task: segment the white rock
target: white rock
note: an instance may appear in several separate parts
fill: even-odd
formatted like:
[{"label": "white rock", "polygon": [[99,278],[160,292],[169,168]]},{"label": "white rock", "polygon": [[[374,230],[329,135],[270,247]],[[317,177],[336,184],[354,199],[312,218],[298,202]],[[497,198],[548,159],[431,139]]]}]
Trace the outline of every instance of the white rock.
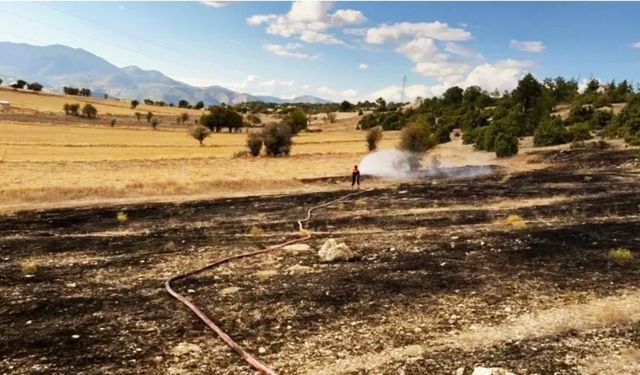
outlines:
[{"label": "white rock", "polygon": [[187,292],[190,293],[194,293],[197,292],[193,289],[188,289]]},{"label": "white rock", "polygon": [[473,372],[472,375],[516,375],[508,370],[501,368],[494,368],[476,367]]},{"label": "white rock", "polygon": [[188,354],[194,354],[201,353],[202,350],[198,345],[186,342],[181,342],[175,347],[171,350],[171,353],[175,356],[180,356]]},{"label": "white rock", "polygon": [[263,354],[266,353],[266,349],[264,347],[260,347],[258,350],[259,354]]},{"label": "white rock", "polygon": [[286,272],[291,274],[302,273],[307,273],[313,271],[313,269],[312,267],[304,266],[297,264],[295,265],[290,267],[286,269]]},{"label": "white rock", "polygon": [[239,287],[230,287],[222,289],[221,289],[219,293],[222,295],[229,295],[237,293],[240,289]]},{"label": "white rock", "polygon": [[80,336],[81,335],[75,334],[71,336],[73,339],[78,339]]},{"label": "white rock", "polygon": [[318,255],[322,261],[328,262],[341,261],[347,261],[352,259],[355,257],[352,251],[348,247],[345,243],[338,244],[335,239],[328,239],[322,246],[318,253]]},{"label": "white rock", "polygon": [[297,252],[302,251],[308,251],[312,248],[307,244],[293,244],[283,247],[284,250]]},{"label": "white rock", "polygon": [[275,270],[262,270],[255,273],[255,276],[260,279],[267,279],[272,277],[278,275],[278,272]]}]

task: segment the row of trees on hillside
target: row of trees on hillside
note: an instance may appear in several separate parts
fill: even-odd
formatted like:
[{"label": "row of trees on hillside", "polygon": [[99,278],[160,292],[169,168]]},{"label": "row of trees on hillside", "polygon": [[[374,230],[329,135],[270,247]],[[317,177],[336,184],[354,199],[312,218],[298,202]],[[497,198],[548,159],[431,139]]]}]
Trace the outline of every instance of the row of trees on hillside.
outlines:
[{"label": "row of trees on hillside", "polygon": [[69,104],[68,102],[63,105],[63,109],[66,115],[81,116],[85,117],[89,119],[93,119],[97,118],[98,111],[96,107],[88,103],[81,107],[80,104],[76,103]]},{"label": "row of trees on hillside", "polygon": [[[464,143],[474,145],[477,149],[496,152],[498,156],[504,157],[516,154],[518,150],[518,138],[525,136],[534,136],[534,145],[541,146],[571,142],[581,142],[596,135],[624,137],[630,143],[640,143],[640,96],[626,80],[603,85],[598,80],[590,80],[583,91],[579,93],[579,86],[576,80],[560,77],[539,81],[529,73],[520,80],[516,88],[501,95],[491,94],[474,85],[464,89],[454,86],[445,91],[442,96],[420,100],[417,108],[404,109],[402,105],[387,103],[382,99],[378,99],[376,112],[361,117],[358,128],[367,129],[378,127],[384,130],[395,130],[406,129],[405,133],[414,135],[412,139],[430,138],[428,142],[421,140],[416,144],[432,147],[436,144],[450,141],[450,134],[455,129],[461,129]],[[613,115],[613,103],[624,103],[626,107],[617,115]],[[570,111],[564,120],[558,113],[563,109]],[[409,141],[408,149],[414,148]]]},{"label": "row of trees on hillside", "polygon": [[63,86],[63,91],[65,95],[72,95],[77,96],[90,97],[92,92],[90,89],[86,88],[80,88]]},{"label": "row of trees on hillside", "polygon": [[[14,83],[9,85],[9,87],[16,89],[27,89],[36,92],[41,92],[44,86],[37,82],[33,82],[29,83],[21,79],[19,79]],[[0,86],[3,82],[2,78],[0,79]]]}]

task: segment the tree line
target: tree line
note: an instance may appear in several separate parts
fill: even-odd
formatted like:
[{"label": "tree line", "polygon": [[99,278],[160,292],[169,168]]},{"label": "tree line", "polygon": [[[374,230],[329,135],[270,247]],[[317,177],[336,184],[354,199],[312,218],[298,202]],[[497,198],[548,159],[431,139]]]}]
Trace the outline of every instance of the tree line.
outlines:
[{"label": "tree line", "polygon": [[[464,144],[473,144],[476,149],[494,152],[500,157],[512,156],[518,152],[518,139],[524,136],[534,136],[534,146],[544,146],[572,142],[576,148],[595,135],[602,137],[624,137],[627,142],[640,144],[640,96],[627,80],[604,84],[592,78],[581,92],[577,80],[560,77],[549,78],[539,81],[530,73],[520,80],[514,90],[501,93],[489,93],[476,86],[471,86],[464,89],[456,86],[448,88],[442,96],[417,100],[417,106],[408,107],[405,103],[387,103],[381,98],[377,100],[374,113],[363,116],[359,122],[359,128],[364,130],[378,127],[384,130],[395,130],[408,129],[404,133],[428,138],[428,148],[450,141],[450,135],[454,129],[460,129]],[[617,115],[613,114],[612,103],[626,103],[625,108]],[[568,108],[570,114],[563,120],[557,113],[557,109]],[[411,149],[410,142],[406,146]]]}]

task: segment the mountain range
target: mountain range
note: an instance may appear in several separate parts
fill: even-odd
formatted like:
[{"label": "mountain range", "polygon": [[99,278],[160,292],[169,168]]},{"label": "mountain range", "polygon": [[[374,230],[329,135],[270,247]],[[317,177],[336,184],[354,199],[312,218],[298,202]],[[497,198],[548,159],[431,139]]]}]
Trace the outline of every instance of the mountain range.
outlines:
[{"label": "mountain range", "polygon": [[149,99],[175,103],[183,99],[193,103],[201,101],[208,105],[221,103],[232,104],[250,101],[257,101],[281,103],[329,103],[330,101],[312,96],[299,96],[289,100],[271,96],[260,96],[237,92],[220,86],[197,87],[173,79],[158,71],[152,70],[144,70],[136,66],[118,67],[99,57],[83,49],[60,45],[38,46],[22,43],[0,42],[0,78],[7,83],[19,79],[29,82],[37,81],[52,91],[61,91],[64,86],[90,88],[94,96],[106,94],[110,96],[125,99]]}]

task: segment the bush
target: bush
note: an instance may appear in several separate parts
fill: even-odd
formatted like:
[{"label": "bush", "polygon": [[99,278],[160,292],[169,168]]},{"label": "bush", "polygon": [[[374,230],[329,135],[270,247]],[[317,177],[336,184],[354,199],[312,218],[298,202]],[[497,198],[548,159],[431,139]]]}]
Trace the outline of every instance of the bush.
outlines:
[{"label": "bush", "polygon": [[139,101],[137,100],[131,100],[130,105],[131,109],[134,109],[139,105]]},{"label": "bush", "polygon": [[591,134],[589,124],[585,123],[578,123],[569,127],[569,136],[572,141],[583,141],[588,140],[594,138]]},{"label": "bush", "polygon": [[90,119],[92,118],[96,118],[98,112],[96,108],[92,105],[88,103],[83,106],[82,111],[83,116],[85,116]]},{"label": "bush", "polygon": [[157,118],[153,118],[151,121],[151,125],[153,130],[156,130],[159,124],[159,120]]},{"label": "bush", "polygon": [[571,140],[571,136],[568,131],[563,125],[561,120],[555,116],[544,120],[538,127],[534,133],[534,147],[542,147],[566,143]]},{"label": "bush", "polygon": [[267,155],[272,156],[289,155],[291,149],[293,133],[289,125],[281,123],[279,124],[272,124],[268,125],[263,129],[262,134],[265,150]]},{"label": "bush", "polygon": [[376,150],[378,146],[379,141],[381,140],[383,135],[383,131],[382,128],[378,127],[373,127],[375,128],[372,128],[367,132],[366,139],[368,150],[371,152]]},{"label": "bush", "polygon": [[494,146],[495,152],[497,157],[509,157],[518,154],[518,139],[516,136],[503,133],[496,137]]},{"label": "bush", "polygon": [[199,142],[199,145],[202,146],[205,139],[210,136],[211,132],[209,129],[201,125],[196,125],[190,129],[190,135]]},{"label": "bush", "polygon": [[595,111],[589,123],[596,129],[601,129],[607,126],[611,121],[613,117],[612,111],[606,110],[599,110]]},{"label": "bush", "polygon": [[116,124],[117,120],[114,118],[115,119],[111,119],[110,124],[111,127],[114,127]]},{"label": "bush", "polygon": [[154,117],[152,116],[154,116],[152,112],[148,111],[146,115],[147,124],[148,123],[150,123],[152,118]]},{"label": "bush", "polygon": [[302,109],[297,108],[291,112],[284,117],[284,123],[289,126],[290,130],[293,134],[296,134],[303,130],[307,128],[308,120],[306,115]]},{"label": "bush", "polygon": [[256,157],[260,155],[263,145],[263,139],[261,135],[257,133],[249,133],[247,137],[247,147],[249,148],[249,152],[252,156]]},{"label": "bush", "polygon": [[433,136],[428,126],[416,123],[413,123],[404,128],[401,134],[400,148],[407,151],[415,153],[423,153],[437,145]]}]

